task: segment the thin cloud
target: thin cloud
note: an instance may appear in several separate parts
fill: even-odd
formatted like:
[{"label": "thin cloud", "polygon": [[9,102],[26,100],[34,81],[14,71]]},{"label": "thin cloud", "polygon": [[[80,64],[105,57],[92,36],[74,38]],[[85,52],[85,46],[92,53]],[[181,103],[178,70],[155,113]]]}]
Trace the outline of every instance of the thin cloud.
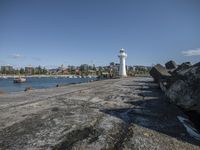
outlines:
[{"label": "thin cloud", "polygon": [[10,57],[14,59],[20,59],[25,58],[23,55],[19,54],[12,54]]},{"label": "thin cloud", "polygon": [[200,48],[196,49],[192,49],[184,51],[182,51],[182,54],[185,56],[200,56]]},{"label": "thin cloud", "polygon": [[33,60],[37,61],[41,61],[41,58],[36,57],[32,57]]}]

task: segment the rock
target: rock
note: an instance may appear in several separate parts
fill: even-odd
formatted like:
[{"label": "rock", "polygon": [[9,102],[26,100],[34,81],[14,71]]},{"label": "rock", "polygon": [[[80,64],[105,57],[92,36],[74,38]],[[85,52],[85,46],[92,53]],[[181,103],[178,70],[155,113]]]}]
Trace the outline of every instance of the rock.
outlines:
[{"label": "rock", "polygon": [[31,87],[26,87],[28,88],[25,88],[24,92],[25,90],[25,92],[33,90],[33,88]]},{"label": "rock", "polygon": [[165,64],[166,69],[173,69],[177,68],[177,65],[175,61],[171,60]]},{"label": "rock", "polygon": [[0,95],[2,95],[6,93],[4,91],[0,91]]},{"label": "rock", "polygon": [[192,65],[190,62],[185,62],[183,63],[177,67],[177,69],[173,71],[176,73],[183,70],[190,68]]},{"label": "rock", "polygon": [[200,115],[200,66],[193,66],[189,68],[182,70],[178,72],[178,76],[176,76],[177,80],[170,86],[168,90],[166,90],[166,94],[170,99],[170,101],[183,108],[186,110],[194,110],[198,112]]},{"label": "rock", "polygon": [[172,76],[168,73],[168,72],[166,68],[159,64],[155,65],[150,71],[150,74],[154,79],[157,83],[161,82],[162,80],[166,80],[167,79]]},{"label": "rock", "polygon": [[[168,96],[170,101],[174,103],[187,111],[194,111],[200,114],[200,62],[192,66],[193,65],[189,62],[185,62],[180,65],[174,70],[174,66],[175,68],[176,66],[173,61],[170,61],[165,64],[166,68],[159,64],[152,68],[150,72],[150,74],[159,85],[163,92]],[[171,69],[168,73],[167,69]]]},{"label": "rock", "polygon": [[58,107],[54,107],[50,110],[53,111],[59,111],[59,108]]},{"label": "rock", "polygon": [[192,66],[190,62],[185,62],[180,65],[175,69],[168,71],[172,76],[170,79],[171,80],[166,81],[168,82],[168,89],[169,87],[170,86],[175,82],[180,79],[185,80],[186,76],[185,77],[185,72],[186,72],[191,69],[188,69],[192,67]]},{"label": "rock", "polygon": [[200,66],[200,62],[197,63],[192,66]]}]

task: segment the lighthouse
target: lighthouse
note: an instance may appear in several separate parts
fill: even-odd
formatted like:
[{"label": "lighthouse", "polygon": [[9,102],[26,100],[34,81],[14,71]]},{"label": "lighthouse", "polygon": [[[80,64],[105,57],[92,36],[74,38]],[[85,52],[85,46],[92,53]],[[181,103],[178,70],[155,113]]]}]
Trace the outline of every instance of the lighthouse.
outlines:
[{"label": "lighthouse", "polygon": [[118,56],[120,60],[119,76],[123,77],[127,77],[126,71],[126,67],[125,60],[127,58],[127,54],[125,53],[125,49],[121,48],[120,50],[120,54]]}]

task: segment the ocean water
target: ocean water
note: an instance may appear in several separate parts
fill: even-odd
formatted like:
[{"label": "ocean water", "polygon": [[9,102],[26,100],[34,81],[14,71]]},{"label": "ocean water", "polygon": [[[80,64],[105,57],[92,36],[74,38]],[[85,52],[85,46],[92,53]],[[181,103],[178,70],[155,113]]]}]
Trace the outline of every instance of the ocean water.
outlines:
[{"label": "ocean water", "polygon": [[41,89],[45,88],[56,87],[57,84],[64,84],[81,83],[88,82],[92,80],[94,80],[97,78],[75,78],[57,77],[27,77],[27,82],[23,83],[13,83],[13,79],[15,78],[10,78],[4,79],[0,78],[0,91],[7,92],[5,93],[14,92],[23,91],[28,87],[32,87],[34,89]]}]

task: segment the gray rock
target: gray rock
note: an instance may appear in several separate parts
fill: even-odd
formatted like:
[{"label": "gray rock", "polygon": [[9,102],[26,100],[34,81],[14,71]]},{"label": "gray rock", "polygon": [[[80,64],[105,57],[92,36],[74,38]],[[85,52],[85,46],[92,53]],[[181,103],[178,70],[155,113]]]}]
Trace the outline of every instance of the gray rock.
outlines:
[{"label": "gray rock", "polygon": [[25,90],[25,92],[33,90],[33,88],[31,87],[26,87],[28,88],[25,88],[24,92]]},{"label": "gray rock", "polygon": [[173,69],[177,68],[177,65],[175,61],[171,60],[165,64],[166,69]]},{"label": "gray rock", "polygon": [[169,87],[170,86],[175,82],[180,79],[184,80],[186,79],[185,72],[187,72],[192,66],[190,62],[185,62],[183,63],[176,68],[177,69],[173,69],[169,71],[168,72],[173,76],[169,79],[171,80],[166,81],[168,82],[168,89]]},{"label": "gray rock", "polygon": [[192,66],[200,66],[200,62],[197,63]]},{"label": "gray rock", "polygon": [[171,99],[169,100],[173,102],[177,105],[187,110],[193,110],[197,111],[200,115],[200,66],[193,66],[187,69],[183,70],[182,70],[178,72],[178,76],[176,76],[177,80],[172,84],[168,90],[166,90],[166,95]]},{"label": "gray rock", "polygon": [[150,71],[150,75],[154,78],[154,80],[158,83],[169,78],[170,77],[172,76],[168,73],[168,72],[166,68],[159,64],[155,65]]},{"label": "gray rock", "polygon": [[185,62],[183,63],[177,67],[178,68],[173,71],[175,74],[179,72],[187,69],[191,67],[193,65],[189,62]]}]

